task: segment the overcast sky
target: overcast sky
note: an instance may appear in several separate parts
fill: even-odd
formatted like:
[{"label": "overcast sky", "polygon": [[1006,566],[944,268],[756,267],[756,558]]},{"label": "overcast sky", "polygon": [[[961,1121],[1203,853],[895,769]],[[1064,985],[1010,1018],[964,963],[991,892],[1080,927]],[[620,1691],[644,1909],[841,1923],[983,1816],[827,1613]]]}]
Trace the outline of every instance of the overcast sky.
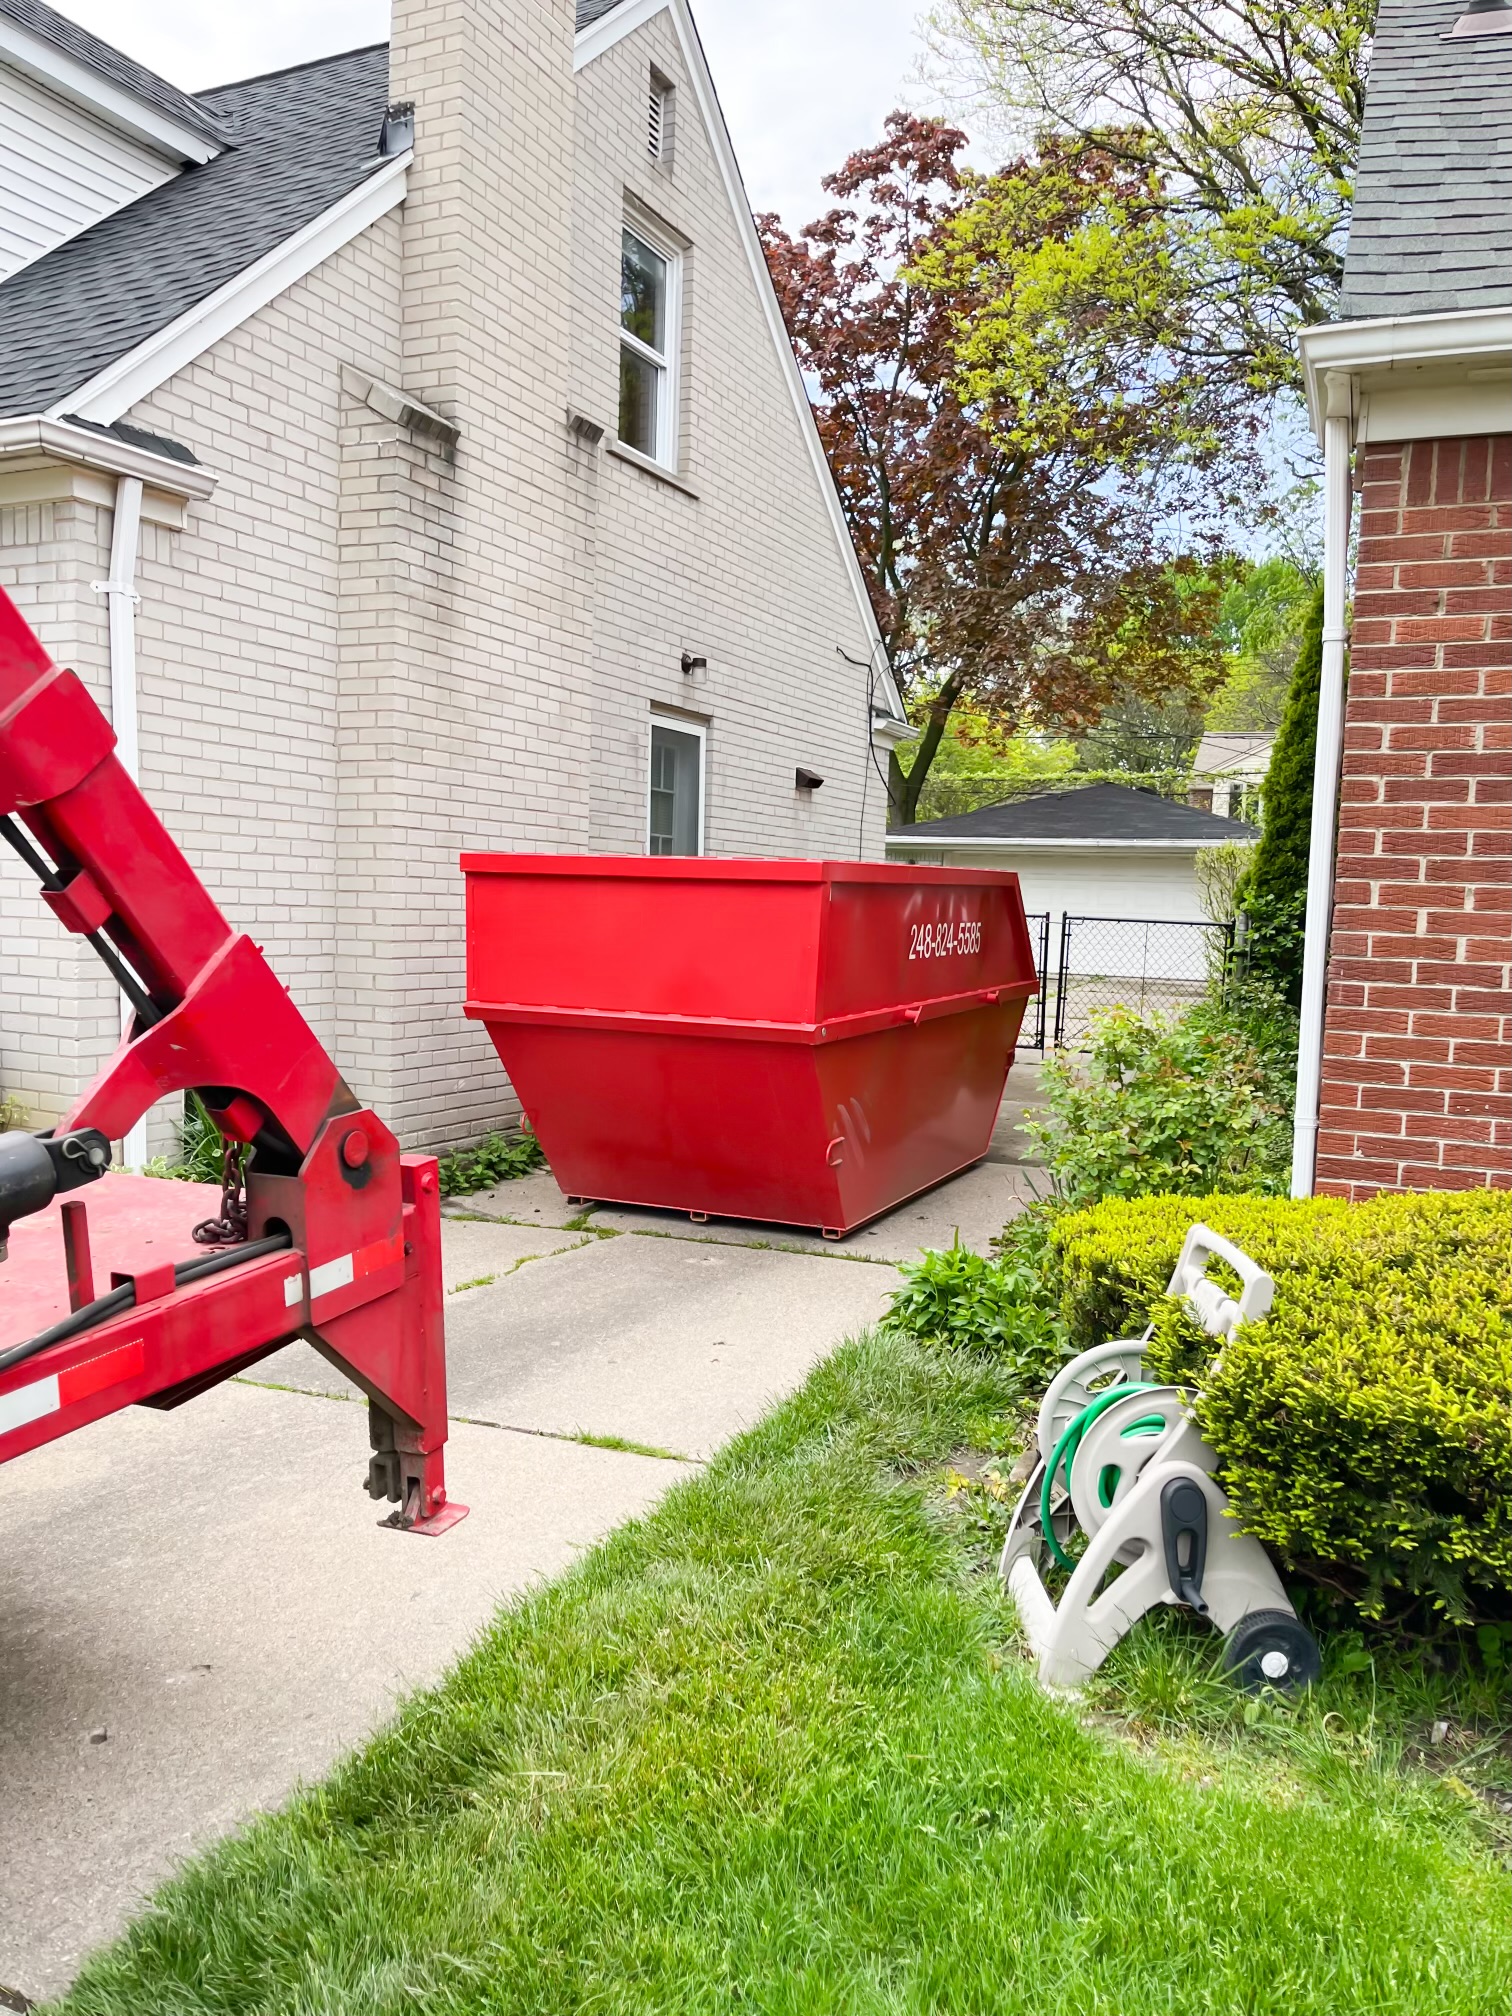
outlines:
[{"label": "overcast sky", "polygon": [[[819,177],[878,135],[886,113],[899,103],[936,110],[929,93],[913,79],[921,49],[917,21],[928,0],[693,0],[695,13],[754,209],[776,209],[794,229],[825,207]],[[185,89],[195,90],[388,38],[389,0],[257,0],[257,4],[207,4],[207,0],[51,0],[64,13]]]}]

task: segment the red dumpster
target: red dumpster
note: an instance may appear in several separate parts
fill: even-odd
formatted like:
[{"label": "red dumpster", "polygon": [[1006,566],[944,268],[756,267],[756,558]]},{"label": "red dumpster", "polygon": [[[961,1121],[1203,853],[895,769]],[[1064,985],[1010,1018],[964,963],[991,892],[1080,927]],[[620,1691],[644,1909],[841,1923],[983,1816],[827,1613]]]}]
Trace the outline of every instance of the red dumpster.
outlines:
[{"label": "red dumpster", "polygon": [[821,1228],[838,1237],[985,1154],[1035,971],[1017,878],[1012,873],[837,862],[468,854],[461,858],[467,881],[467,1015],[485,1023],[562,1188],[571,1196]]}]

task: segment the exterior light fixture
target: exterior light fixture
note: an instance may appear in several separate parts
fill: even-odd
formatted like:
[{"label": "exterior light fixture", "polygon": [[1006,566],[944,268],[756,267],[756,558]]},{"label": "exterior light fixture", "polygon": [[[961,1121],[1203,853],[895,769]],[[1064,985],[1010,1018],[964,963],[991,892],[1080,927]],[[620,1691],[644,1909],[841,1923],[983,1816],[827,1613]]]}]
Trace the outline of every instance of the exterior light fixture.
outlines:
[{"label": "exterior light fixture", "polygon": [[707,670],[707,659],[703,656],[695,656],[684,649],[680,661],[681,671],[685,676],[692,677]]},{"label": "exterior light fixture", "polygon": [[798,767],[795,772],[795,788],[800,791],[809,792],[815,791],[823,785],[824,780],[822,776],[804,767]]}]

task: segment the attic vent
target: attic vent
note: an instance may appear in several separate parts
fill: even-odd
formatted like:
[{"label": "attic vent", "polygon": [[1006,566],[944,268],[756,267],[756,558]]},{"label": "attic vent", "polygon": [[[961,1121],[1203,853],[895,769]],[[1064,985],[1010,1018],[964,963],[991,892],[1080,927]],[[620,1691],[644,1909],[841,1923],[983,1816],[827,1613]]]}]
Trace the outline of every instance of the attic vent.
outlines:
[{"label": "attic vent", "polygon": [[670,157],[671,141],[672,85],[654,69],[649,76],[647,142],[650,159],[664,161]]}]

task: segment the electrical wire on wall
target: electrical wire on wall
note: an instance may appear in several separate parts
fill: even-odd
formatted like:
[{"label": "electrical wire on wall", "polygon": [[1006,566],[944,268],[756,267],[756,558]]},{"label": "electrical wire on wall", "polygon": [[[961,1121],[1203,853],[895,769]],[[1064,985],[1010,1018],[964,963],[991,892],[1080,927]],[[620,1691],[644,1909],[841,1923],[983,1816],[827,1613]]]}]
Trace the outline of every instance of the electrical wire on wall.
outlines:
[{"label": "electrical wire on wall", "polygon": [[[881,674],[876,662],[878,652],[882,653],[885,662],[885,646],[879,637],[867,660],[857,660],[837,644],[836,650],[845,662],[868,672],[866,696],[866,744],[870,767],[876,770],[886,799],[890,797],[889,781],[878,760],[873,730],[876,715],[875,696]],[[869,777],[865,768],[863,774],[857,852],[860,859],[864,848],[865,818]]]}]

